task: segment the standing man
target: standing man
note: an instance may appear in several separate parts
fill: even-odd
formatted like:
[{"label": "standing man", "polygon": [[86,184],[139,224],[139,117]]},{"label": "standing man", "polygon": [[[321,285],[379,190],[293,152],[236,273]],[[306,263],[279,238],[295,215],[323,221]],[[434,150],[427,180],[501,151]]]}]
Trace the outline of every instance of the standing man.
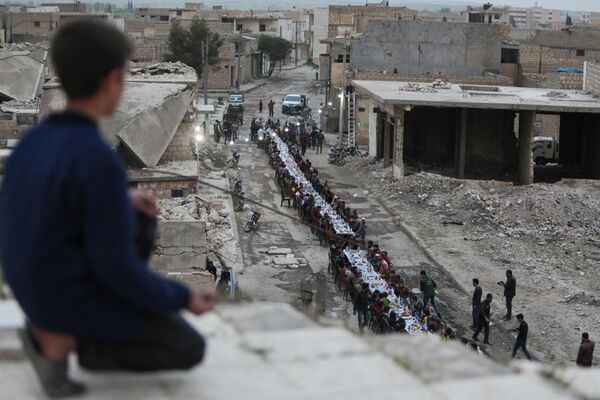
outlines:
[{"label": "standing man", "polygon": [[359,329],[361,333],[364,331],[364,327],[368,325],[369,311],[369,304],[370,298],[369,283],[362,283],[362,289],[356,297],[354,306],[358,316],[358,323]]},{"label": "standing man", "polygon": [[483,329],[484,333],[484,343],[490,345],[492,344],[489,342],[490,324],[491,310],[492,294],[488,293],[485,300],[481,304],[479,308],[479,319],[476,330],[472,338],[474,341],[478,341],[478,336]]},{"label": "standing man", "polygon": [[25,351],[47,395],[54,398],[79,395],[86,390],[83,385],[70,379],[68,373],[68,356],[75,352],[81,367],[94,371],[152,371],[192,368],[203,359],[205,343],[201,335],[178,314],[184,308],[197,315],[212,310],[216,298],[214,292],[191,288],[156,274],[136,250],[133,242],[136,235],[135,211],[154,221],[158,212],[154,199],[145,193],[128,191],[126,175],[120,158],[104,139],[98,127],[100,119],[112,114],[120,102],[131,48],[127,37],[105,22],[84,19],[67,23],[54,35],[51,46],[51,59],[67,98],[66,110],[51,115],[25,134],[7,162],[0,200],[0,259],[7,282],[27,318],[25,326],[19,333]]},{"label": "standing man", "polygon": [[592,366],[593,358],[593,354],[595,343],[589,339],[589,334],[585,331],[582,335],[582,340],[579,349],[577,357],[576,364],[581,367],[586,367],[588,368]]},{"label": "standing man", "polygon": [[262,113],[263,107],[263,103],[261,98],[259,101],[258,107],[259,109],[259,113]]},{"label": "standing man", "polygon": [[477,330],[477,324],[479,320],[479,316],[478,315],[482,297],[482,289],[479,284],[479,280],[475,277],[472,281],[473,287],[474,285],[474,290],[472,298],[472,328]]},{"label": "standing man", "polygon": [[271,99],[268,104],[269,116],[271,118],[273,118],[274,114],[274,108],[275,102]]},{"label": "standing man", "polygon": [[507,321],[511,319],[512,307],[512,301],[516,293],[516,281],[511,270],[507,270],[506,275],[507,279],[506,282],[498,282],[498,284],[504,287],[504,295],[506,302],[506,308],[507,312],[504,318]]},{"label": "standing man", "polygon": [[215,143],[219,143],[220,141],[223,130],[219,120],[216,120],[216,121],[213,128],[214,132],[214,139]]},{"label": "standing man", "polygon": [[436,293],[435,290],[437,286],[435,282],[431,277],[427,276],[426,271],[422,270],[420,273],[421,277],[420,284],[420,289],[423,294],[423,299],[424,307],[426,307],[430,300],[434,310],[435,310],[437,314],[441,319],[441,316],[436,306],[435,301],[435,297]]},{"label": "standing man", "polygon": [[299,140],[301,147],[301,155],[304,156],[306,152],[307,147],[309,138],[308,139],[308,135],[304,132],[300,134]]},{"label": "standing man", "polygon": [[528,324],[524,320],[523,314],[518,314],[516,317],[519,323],[518,327],[513,330],[518,333],[516,340],[513,347],[512,354],[512,358],[514,358],[518,349],[521,348],[523,352],[526,356],[528,360],[532,360],[526,346],[528,331]]},{"label": "standing man", "polygon": [[316,134],[316,153],[318,154],[322,154],[324,141],[325,139],[324,135],[322,132],[322,130],[318,130],[320,131]]},{"label": "standing man", "polygon": [[232,135],[232,131],[233,127],[231,122],[229,120],[225,120],[223,125],[223,129],[224,133],[225,144],[229,144],[229,143],[231,140]]}]

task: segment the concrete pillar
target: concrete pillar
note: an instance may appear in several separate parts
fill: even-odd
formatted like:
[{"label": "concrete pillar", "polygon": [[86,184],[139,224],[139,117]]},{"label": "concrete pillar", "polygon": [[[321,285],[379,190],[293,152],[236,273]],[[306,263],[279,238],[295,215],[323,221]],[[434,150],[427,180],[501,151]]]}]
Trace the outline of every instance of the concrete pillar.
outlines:
[{"label": "concrete pillar", "polygon": [[466,147],[467,133],[468,115],[468,111],[465,107],[459,110],[460,115],[459,119],[458,142],[458,156],[457,161],[458,171],[458,178],[463,179],[465,175],[466,157]]},{"label": "concrete pillar", "polygon": [[389,157],[390,149],[390,139],[392,126],[389,122],[387,117],[384,122],[383,153],[384,167],[385,167],[389,166],[390,162],[390,155]]},{"label": "concrete pillar", "polygon": [[532,133],[533,123],[535,119],[535,111],[519,111],[519,127],[518,150],[518,182],[523,185],[532,184],[533,180],[532,146]]},{"label": "concrete pillar", "polygon": [[405,110],[400,106],[395,106],[395,118],[396,124],[395,128],[396,132],[395,137],[395,146],[393,166],[393,174],[394,178],[399,179],[403,178],[404,174],[403,155],[404,131],[404,124]]},{"label": "concrete pillar", "polygon": [[371,158],[376,158],[377,152],[377,134],[378,114],[372,110],[377,106],[376,102],[371,98],[368,103],[369,111],[368,127],[369,149],[369,154]]}]

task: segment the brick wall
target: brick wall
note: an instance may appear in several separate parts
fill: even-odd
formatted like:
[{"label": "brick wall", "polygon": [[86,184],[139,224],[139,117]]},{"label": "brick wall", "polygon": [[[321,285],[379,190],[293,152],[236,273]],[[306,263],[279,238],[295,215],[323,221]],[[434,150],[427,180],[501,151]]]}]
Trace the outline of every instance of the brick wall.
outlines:
[{"label": "brick wall", "polygon": [[196,179],[176,180],[168,179],[170,180],[142,181],[136,183],[136,188],[145,191],[157,198],[171,198],[172,190],[183,190],[183,197],[196,192]]},{"label": "brick wall", "polygon": [[36,119],[35,115],[20,115],[12,113],[0,113],[0,140],[13,139],[20,139],[24,132],[34,124]]},{"label": "brick wall", "polygon": [[11,24],[12,30],[12,34],[17,38],[21,35],[36,37],[48,38],[58,29],[59,13],[12,13],[10,15],[12,20]]},{"label": "brick wall", "polygon": [[490,85],[513,86],[513,81],[510,77],[494,74],[490,74],[479,76],[451,76],[444,74],[417,75],[407,74],[385,74],[381,72],[373,71],[355,71],[353,80],[373,80],[394,81],[417,82],[422,82],[427,83],[432,82],[437,79],[441,79],[452,83]]},{"label": "brick wall", "polygon": [[148,38],[144,39],[138,39],[135,41],[133,54],[132,59],[136,60],[140,62],[156,62],[162,60],[164,54],[168,51],[168,47],[165,39],[161,38],[157,38],[151,39]]},{"label": "brick wall", "polygon": [[594,96],[600,96],[600,63],[596,62],[597,63],[591,62],[586,62],[585,79],[585,90],[591,91]]},{"label": "brick wall", "polygon": [[194,126],[189,120],[187,114],[183,121],[179,126],[173,138],[164,153],[160,162],[189,160],[193,159],[193,153],[195,148],[193,136],[195,135],[193,130]]},{"label": "brick wall", "polygon": [[523,72],[528,73],[545,73],[552,72],[556,67],[569,68],[583,68],[584,61],[591,61],[600,58],[600,51],[596,50],[585,50],[585,56],[577,56],[577,49],[555,48],[543,47],[532,45],[522,44],[520,47],[520,61],[523,68]]}]

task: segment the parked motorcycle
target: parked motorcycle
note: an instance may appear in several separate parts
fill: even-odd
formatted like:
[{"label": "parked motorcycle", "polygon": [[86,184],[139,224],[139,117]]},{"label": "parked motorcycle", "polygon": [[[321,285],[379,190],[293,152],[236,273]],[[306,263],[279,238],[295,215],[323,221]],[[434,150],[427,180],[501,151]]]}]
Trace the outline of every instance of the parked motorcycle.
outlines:
[{"label": "parked motorcycle", "polygon": [[242,191],[242,180],[238,179],[237,179],[234,185],[233,192],[235,194],[240,194]]},{"label": "parked motorcycle", "polygon": [[228,168],[237,168],[239,163],[240,155],[240,154],[234,151],[232,154],[232,158],[228,160],[227,160],[226,164]]},{"label": "parked motorcycle", "polygon": [[331,163],[341,166],[345,165],[346,161],[345,160],[345,154],[342,152],[331,151],[332,149],[331,149],[329,153],[328,156],[328,162]]},{"label": "parked motorcycle", "polygon": [[257,229],[258,225],[261,215],[258,211],[254,211],[252,215],[250,220],[245,224],[244,229],[245,232],[250,232],[256,229]]},{"label": "parked motorcycle", "polygon": [[245,194],[242,190],[241,192],[233,194],[233,205],[234,211],[241,211],[243,208],[245,202],[244,199],[244,194]]}]

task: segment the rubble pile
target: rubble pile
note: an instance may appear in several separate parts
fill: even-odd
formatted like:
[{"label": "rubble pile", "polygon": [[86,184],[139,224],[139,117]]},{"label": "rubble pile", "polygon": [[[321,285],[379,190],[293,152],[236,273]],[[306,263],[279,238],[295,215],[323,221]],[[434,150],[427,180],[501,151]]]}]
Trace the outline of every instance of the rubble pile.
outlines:
[{"label": "rubble pile", "polygon": [[10,52],[19,51],[35,51],[41,49],[48,50],[49,46],[48,42],[33,43],[25,42],[20,43],[0,43],[0,51],[12,51]]},{"label": "rubble pile", "polygon": [[133,78],[148,78],[155,79],[163,77],[170,78],[175,75],[192,79],[196,79],[196,74],[193,68],[179,61],[177,62],[162,62],[150,65],[146,67],[138,68],[131,68],[129,72]]},{"label": "rubble pile", "polygon": [[24,111],[27,110],[31,110],[35,111],[39,110],[40,104],[40,98],[35,98],[28,101],[12,100],[7,101],[0,103],[0,110],[3,112],[14,112],[14,110],[20,110]]},{"label": "rubble pile", "polygon": [[401,91],[415,92],[430,93],[435,93],[438,91],[437,90],[430,86],[418,84],[419,83],[407,83],[402,86],[399,87],[400,92]]},{"label": "rubble pile", "polygon": [[296,258],[292,252],[291,248],[280,248],[276,246],[270,246],[269,250],[262,251],[266,254],[272,257],[264,261],[264,264],[268,265],[272,265],[276,268],[280,268],[297,269],[297,268],[306,266],[309,264],[305,258]]},{"label": "rubble pile", "polygon": [[570,97],[566,93],[558,91],[550,91],[542,95],[545,97],[557,99],[567,98]]},{"label": "rubble pile", "polygon": [[188,196],[179,198],[157,199],[159,211],[158,217],[159,221],[191,221],[198,220],[199,218],[198,208],[193,194]]},{"label": "rubble pile", "polygon": [[590,185],[580,184],[573,186],[564,183],[542,184],[515,187],[511,183],[494,181],[461,180],[432,173],[421,172],[407,176],[399,181],[392,178],[391,168],[384,169],[381,163],[369,164],[362,160],[353,160],[354,163],[363,163],[369,171],[370,179],[375,183],[374,194],[394,200],[417,204],[422,204],[432,208],[444,223],[466,224],[485,228],[498,234],[518,238],[525,235],[536,237],[562,237],[587,238],[600,236],[600,189]]},{"label": "rubble pile", "polygon": [[432,83],[432,87],[436,89],[450,89],[452,84],[441,79],[437,79],[433,82]]}]

